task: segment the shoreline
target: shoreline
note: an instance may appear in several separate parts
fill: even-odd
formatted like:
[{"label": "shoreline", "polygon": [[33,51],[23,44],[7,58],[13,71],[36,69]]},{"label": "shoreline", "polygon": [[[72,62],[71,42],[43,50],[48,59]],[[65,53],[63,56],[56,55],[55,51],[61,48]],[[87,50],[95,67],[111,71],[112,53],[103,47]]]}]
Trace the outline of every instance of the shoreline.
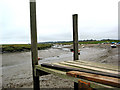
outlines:
[{"label": "shoreline", "polygon": [[[31,45],[29,44],[14,44],[12,45],[2,45],[0,48],[0,54],[6,53],[10,53],[23,52],[29,52],[31,49]],[[95,47],[93,46],[97,47],[104,48],[106,47],[107,49],[107,46],[112,47],[110,45],[112,44],[89,44],[85,43],[87,44],[79,44],[79,48],[86,46],[84,47],[88,46],[86,47]],[[38,44],[38,50],[44,50],[52,47],[54,45],[52,44]],[[73,44],[67,44],[71,46],[65,47],[66,48],[72,48],[73,46]],[[62,46],[65,44],[55,44],[58,45],[62,45]],[[120,45],[117,45],[118,48]],[[63,46],[63,48],[64,48],[64,47]]]}]

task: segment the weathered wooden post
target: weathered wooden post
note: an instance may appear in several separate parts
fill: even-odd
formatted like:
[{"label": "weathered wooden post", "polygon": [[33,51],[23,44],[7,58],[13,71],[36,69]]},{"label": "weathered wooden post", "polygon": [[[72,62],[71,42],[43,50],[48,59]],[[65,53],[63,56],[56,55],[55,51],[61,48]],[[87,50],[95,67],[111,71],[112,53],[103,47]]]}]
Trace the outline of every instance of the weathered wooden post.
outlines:
[{"label": "weathered wooden post", "polygon": [[30,0],[30,20],[31,34],[31,49],[32,61],[33,75],[33,86],[34,90],[39,90],[40,89],[39,84],[39,76],[35,76],[35,72],[34,68],[35,70],[35,65],[38,65],[38,57],[37,44],[37,31],[36,18],[36,0]]},{"label": "weathered wooden post", "polygon": [[78,16],[79,15],[75,14],[73,16],[73,42],[74,56],[74,60],[78,60],[79,59],[78,56]]},{"label": "weathered wooden post", "polygon": [[[78,56],[78,16],[79,15],[75,14],[73,16],[73,42],[74,56],[74,60],[78,60],[79,59]],[[78,90],[78,83],[74,82],[74,90]]]}]

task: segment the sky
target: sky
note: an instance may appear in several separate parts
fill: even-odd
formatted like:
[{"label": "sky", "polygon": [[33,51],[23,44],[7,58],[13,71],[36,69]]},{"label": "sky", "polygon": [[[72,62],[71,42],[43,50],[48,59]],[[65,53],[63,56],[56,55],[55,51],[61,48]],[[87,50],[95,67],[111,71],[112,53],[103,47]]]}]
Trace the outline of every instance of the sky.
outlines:
[{"label": "sky", "polygon": [[[72,41],[73,39],[72,19],[72,15],[74,14],[78,14],[78,31],[79,37],[78,35],[79,40],[95,39],[99,40],[104,39],[118,39],[118,3],[120,0],[36,0],[37,18],[37,36],[38,42],[55,41]],[[30,33],[30,15],[29,0],[0,0],[0,44],[14,44],[29,43],[31,42]]]}]

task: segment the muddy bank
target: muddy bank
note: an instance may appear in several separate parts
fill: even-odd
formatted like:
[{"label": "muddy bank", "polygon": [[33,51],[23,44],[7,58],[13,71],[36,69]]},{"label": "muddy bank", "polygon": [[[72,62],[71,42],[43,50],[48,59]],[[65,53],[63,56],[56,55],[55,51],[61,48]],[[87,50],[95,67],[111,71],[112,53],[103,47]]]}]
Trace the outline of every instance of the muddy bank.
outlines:
[{"label": "muddy bank", "polygon": [[[31,88],[32,86],[32,74],[31,53],[29,52],[24,52],[20,53],[6,53],[2,54],[2,69],[3,75],[1,76],[2,78],[2,83],[4,88]],[[69,58],[69,55],[71,59],[67,59],[69,60],[72,60],[72,56],[71,52],[70,52],[67,50],[58,49],[54,49],[50,48],[50,49],[43,50],[39,50],[38,52],[38,56],[43,58],[40,62],[40,63],[45,62],[53,62],[58,61],[59,63],[60,59],[58,58]],[[53,82],[49,79],[56,77],[52,75],[48,75],[49,80],[48,78],[47,82],[46,81],[46,79],[42,78],[41,77],[40,81],[45,82],[46,82],[47,83],[44,86],[44,82],[42,85],[43,87],[46,86],[46,87],[49,85],[46,85],[47,84],[48,80],[52,83]]]},{"label": "muddy bank", "polygon": [[[22,52],[20,53],[6,53],[2,54],[2,69],[3,75],[0,77],[2,77],[3,87],[6,88],[32,88],[32,74],[31,53],[29,52]],[[93,45],[82,45],[78,47],[81,49],[79,58],[82,60],[86,60],[90,61],[103,63],[106,64],[118,65],[118,47],[116,48],[111,48],[110,45],[95,45],[91,44]],[[74,53],[70,52],[70,48],[72,48],[72,46],[67,47],[61,48],[55,49],[57,48],[52,48],[44,50],[39,50],[38,52],[38,56],[43,58],[43,59],[39,61],[39,65],[40,63],[49,62],[58,62],[70,60],[73,60],[73,54]],[[73,84],[75,83],[68,80],[60,78],[51,74],[48,75],[40,77],[40,87],[43,88],[73,88]]]},{"label": "muddy bank", "polygon": [[[85,46],[84,50],[82,47],[81,52],[80,59],[85,60],[97,62],[105,64],[117,65],[118,66],[120,62],[120,60],[117,58],[120,56],[119,53],[120,55],[119,50],[120,46],[117,46],[117,48],[111,48],[110,44],[96,44],[98,45],[92,44],[88,44],[90,45],[83,45]],[[83,57],[87,56],[86,57],[86,58]]]}]

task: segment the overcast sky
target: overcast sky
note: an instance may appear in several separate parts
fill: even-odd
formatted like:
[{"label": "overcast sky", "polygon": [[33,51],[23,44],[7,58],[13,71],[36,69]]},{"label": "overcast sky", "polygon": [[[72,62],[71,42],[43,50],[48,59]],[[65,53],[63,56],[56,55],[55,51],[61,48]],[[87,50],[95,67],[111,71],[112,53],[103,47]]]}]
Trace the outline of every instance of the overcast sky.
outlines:
[{"label": "overcast sky", "polygon": [[[47,41],[61,41],[66,40],[64,41],[69,41],[73,39],[72,34],[72,15],[74,14],[78,14],[78,22],[79,40],[94,39],[118,39],[118,1],[120,1],[120,0],[36,0],[37,14],[37,28],[38,42]],[[29,4],[29,0],[0,0],[0,44],[4,44],[11,43],[9,44],[16,43],[30,43],[30,17]]]}]

